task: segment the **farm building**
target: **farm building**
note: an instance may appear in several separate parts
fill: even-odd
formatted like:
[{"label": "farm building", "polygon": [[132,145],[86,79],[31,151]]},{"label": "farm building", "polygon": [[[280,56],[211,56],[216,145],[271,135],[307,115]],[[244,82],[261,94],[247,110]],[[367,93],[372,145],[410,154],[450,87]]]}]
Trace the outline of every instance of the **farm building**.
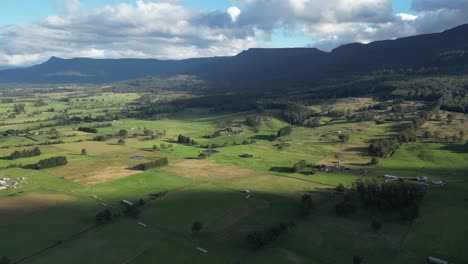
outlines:
[{"label": "farm building", "polygon": [[436,258],[432,257],[428,257],[426,260],[427,263],[432,264],[448,264],[448,261],[443,260]]},{"label": "farm building", "polygon": [[129,206],[133,206],[133,203],[127,200],[122,200],[121,202],[124,204],[131,205]]}]

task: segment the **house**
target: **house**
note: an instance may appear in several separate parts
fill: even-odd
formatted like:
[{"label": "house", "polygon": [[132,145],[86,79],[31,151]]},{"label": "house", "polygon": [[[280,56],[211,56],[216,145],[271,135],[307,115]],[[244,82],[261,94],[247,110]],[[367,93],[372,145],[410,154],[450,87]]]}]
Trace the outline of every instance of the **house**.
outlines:
[{"label": "house", "polygon": [[0,186],[4,186],[7,185],[7,182],[3,180],[0,180]]},{"label": "house", "polygon": [[448,264],[448,261],[443,260],[433,257],[428,257],[426,260],[427,263],[432,264]]}]

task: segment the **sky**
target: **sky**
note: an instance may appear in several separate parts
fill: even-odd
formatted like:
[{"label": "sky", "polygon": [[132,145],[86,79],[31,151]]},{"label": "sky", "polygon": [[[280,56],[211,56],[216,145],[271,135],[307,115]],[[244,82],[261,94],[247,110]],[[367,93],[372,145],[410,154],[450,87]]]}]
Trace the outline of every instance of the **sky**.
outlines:
[{"label": "sky", "polygon": [[328,51],[340,45],[353,42],[368,43],[375,40],[390,39],[426,33],[439,32],[468,22],[468,0],[244,0],[0,0],[0,68],[28,66],[44,62],[52,56],[66,58],[81,57],[104,58],[140,58],[181,59],[195,57],[222,56],[234,55],[249,48],[314,47]]}]

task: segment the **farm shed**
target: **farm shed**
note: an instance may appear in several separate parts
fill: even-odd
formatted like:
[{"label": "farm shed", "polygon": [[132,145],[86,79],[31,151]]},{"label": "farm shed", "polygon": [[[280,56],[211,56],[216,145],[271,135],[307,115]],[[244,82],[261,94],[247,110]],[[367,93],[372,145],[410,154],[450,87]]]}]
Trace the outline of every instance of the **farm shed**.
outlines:
[{"label": "farm shed", "polygon": [[433,257],[429,257],[426,259],[427,263],[432,264],[448,264],[448,261],[443,260]]},{"label": "farm shed", "polygon": [[121,202],[128,205],[133,206],[133,203],[127,200],[122,200]]}]

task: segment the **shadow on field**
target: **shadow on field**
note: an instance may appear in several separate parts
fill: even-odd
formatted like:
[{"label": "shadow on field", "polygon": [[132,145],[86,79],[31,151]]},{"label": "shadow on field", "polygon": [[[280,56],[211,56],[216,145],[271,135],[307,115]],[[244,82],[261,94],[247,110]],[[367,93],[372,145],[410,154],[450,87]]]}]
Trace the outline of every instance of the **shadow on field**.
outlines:
[{"label": "shadow on field", "polygon": [[251,139],[258,140],[263,140],[272,142],[273,141],[277,138],[276,137],[275,135],[256,135],[252,137],[251,138]]},{"label": "shadow on field", "polygon": [[357,152],[358,154],[356,155],[361,156],[367,156],[369,155],[368,148],[369,147],[349,147],[351,148],[346,148],[345,151],[353,152]]},{"label": "shadow on field", "polygon": [[443,150],[450,151],[454,153],[468,153],[468,145],[464,144],[446,144],[446,145],[438,149]]},{"label": "shadow on field", "polygon": [[291,171],[293,170],[289,167],[271,167],[269,170],[269,171],[274,172],[289,173],[293,172]]}]

